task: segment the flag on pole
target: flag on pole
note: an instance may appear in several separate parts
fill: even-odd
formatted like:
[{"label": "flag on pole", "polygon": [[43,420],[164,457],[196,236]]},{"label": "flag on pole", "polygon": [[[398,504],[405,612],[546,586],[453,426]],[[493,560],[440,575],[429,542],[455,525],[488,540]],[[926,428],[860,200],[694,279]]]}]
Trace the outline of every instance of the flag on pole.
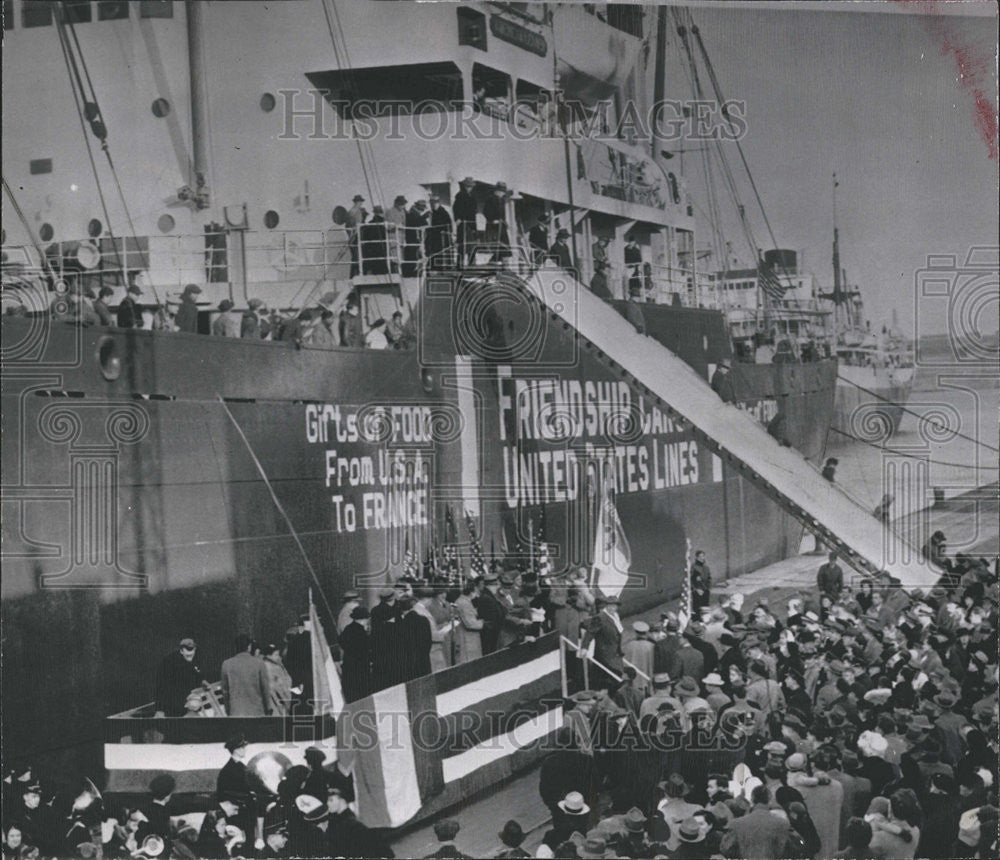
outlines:
[{"label": "flag on pole", "polygon": [[486,564],[481,544],[471,512],[466,511],[466,522],[470,537],[470,567],[471,571],[474,576],[486,576],[487,572]]},{"label": "flag on pole", "polygon": [[681,604],[679,608],[678,617],[680,628],[683,631],[692,618],[691,560],[691,550],[692,546],[690,538],[686,538],[685,569],[681,600]]},{"label": "flag on pole", "polygon": [[784,295],[786,288],[780,281],[772,266],[762,259],[758,263],[758,284],[760,288],[767,296],[773,300],[780,300]]},{"label": "flag on pole", "polygon": [[591,578],[593,587],[610,596],[619,596],[627,582],[631,561],[630,547],[617,511],[613,494],[613,479],[606,466],[603,475],[595,539],[595,546]]},{"label": "flag on pole", "polygon": [[542,508],[539,527],[537,534],[537,572],[540,583],[546,580],[552,575],[552,566],[547,542],[546,527],[546,521],[544,508]]},{"label": "flag on pole", "polygon": [[462,580],[457,546],[458,540],[457,529],[451,507],[447,505],[445,515],[445,541],[442,549],[443,569],[442,573],[449,586],[461,586]]},{"label": "flag on pole", "polygon": [[345,702],[339,674],[335,664],[322,626],[312,599],[311,588],[309,594],[309,609],[313,686],[315,701],[315,711],[316,715],[329,714],[336,717],[343,710]]}]

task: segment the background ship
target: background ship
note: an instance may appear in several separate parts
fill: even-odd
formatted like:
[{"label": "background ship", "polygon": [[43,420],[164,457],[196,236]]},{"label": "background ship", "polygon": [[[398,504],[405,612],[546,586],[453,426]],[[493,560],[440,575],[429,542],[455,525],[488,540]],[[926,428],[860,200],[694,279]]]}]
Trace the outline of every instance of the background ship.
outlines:
[{"label": "background ship", "polygon": [[[636,235],[648,266],[645,330],[707,378],[732,351],[716,285],[697,271],[692,210],[683,181],[650,146],[562,131],[595,121],[586,106],[650,101],[669,85],[642,47],[655,22],[640,6],[296,2],[276,4],[175,2],[39,4],[14,2],[5,39],[5,110],[4,184],[11,210],[4,236],[4,307],[18,314],[3,319],[4,750],[99,772],[101,718],[149,699],[156,662],[184,634],[200,642],[202,667],[211,678],[238,631],[277,640],[302,609],[310,585],[333,605],[350,585],[371,592],[446,540],[466,541],[466,511],[491,551],[513,557],[538,538],[549,544],[556,572],[591,562],[594,488],[583,461],[612,461],[617,505],[631,548],[633,587],[624,592],[625,612],[661,602],[679,592],[688,542],[704,549],[719,576],[741,573],[798,551],[802,526],[584,351],[572,327],[555,324],[514,301],[494,307],[486,335],[466,322],[476,316],[448,276],[353,275],[345,211],[353,193],[389,207],[396,193],[416,199],[434,191],[449,205],[463,177],[473,176],[480,205],[501,180],[518,193],[504,201],[515,244],[545,210],[570,233],[583,283],[592,275],[591,246],[605,235],[612,260],[621,259],[626,234]],[[112,287],[116,304],[129,278],[141,285],[149,323],[155,305],[170,305],[188,282],[200,285],[203,329],[222,298],[242,309],[255,297],[288,315],[323,302],[335,310],[356,290],[367,326],[400,308],[419,335],[415,350],[295,349],[291,343],[73,325],[48,314],[61,283]],[[767,423],[782,416],[784,437],[817,465],[825,453],[837,368],[829,361],[733,365],[735,399]],[[557,79],[563,93],[583,107],[556,118],[562,133],[523,141],[487,133],[497,123],[539,122]],[[371,118],[360,109],[367,99],[435,99],[426,112]],[[430,136],[420,124],[461,118],[477,134]],[[609,280],[619,298],[633,273],[614,263]],[[533,106],[526,116],[506,113],[515,98]],[[61,52],[66,64],[35,62]]]}]

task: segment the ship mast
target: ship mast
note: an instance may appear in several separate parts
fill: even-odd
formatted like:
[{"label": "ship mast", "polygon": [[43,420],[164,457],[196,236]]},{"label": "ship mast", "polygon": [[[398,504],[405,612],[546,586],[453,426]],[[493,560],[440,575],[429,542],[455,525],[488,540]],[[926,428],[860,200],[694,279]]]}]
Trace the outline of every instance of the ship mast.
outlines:
[{"label": "ship mast", "polygon": [[832,182],[833,239],[832,261],[834,280],[834,285],[832,298],[834,303],[834,320],[836,325],[842,299],[842,288],[839,243],[839,233],[837,223],[836,191],[838,184],[834,171]]},{"label": "ship mast", "polygon": [[199,210],[208,208],[210,197],[208,181],[208,114],[203,35],[203,3],[199,0],[185,0],[188,49],[189,80],[191,96],[190,101],[194,190],[187,189],[189,195],[180,194],[182,198],[192,199]]}]

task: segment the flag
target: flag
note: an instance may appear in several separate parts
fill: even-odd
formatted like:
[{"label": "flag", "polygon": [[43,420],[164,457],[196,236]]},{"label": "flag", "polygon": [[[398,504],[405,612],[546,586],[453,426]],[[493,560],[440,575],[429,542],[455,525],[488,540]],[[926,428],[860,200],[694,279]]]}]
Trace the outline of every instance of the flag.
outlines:
[{"label": "flag", "polygon": [[[544,742],[563,725],[563,701],[560,695],[560,652],[557,632],[382,691],[347,705],[337,725],[338,761],[353,775],[359,819],[370,828],[394,828],[453,805],[533,764],[545,751]],[[430,724],[435,726],[434,742],[428,742]]]},{"label": "flag", "polygon": [[316,703],[314,710],[317,715],[327,713],[333,716],[340,715],[345,703],[339,673],[336,667],[313,601],[310,589],[309,600],[309,614],[314,698]]},{"label": "flag", "polygon": [[466,511],[466,522],[470,537],[470,567],[471,571],[474,576],[486,576],[487,572],[486,564],[481,544],[471,512]]},{"label": "flag", "polygon": [[630,548],[614,502],[612,483],[613,479],[607,467],[604,468],[595,538],[595,545],[592,572],[592,586],[610,596],[619,596],[627,582],[631,561]]},{"label": "flag", "polygon": [[767,296],[773,300],[781,300],[787,288],[780,281],[771,265],[770,265],[762,259],[758,263],[758,286]]},{"label": "flag", "polygon": [[417,555],[411,547],[409,530],[407,531],[404,557],[403,562],[403,576],[414,579],[419,579],[420,568],[417,559]]},{"label": "flag", "polygon": [[678,617],[680,628],[683,631],[691,619],[692,609],[691,568],[691,541],[688,537],[686,541],[685,568],[684,579]]},{"label": "flag", "polygon": [[540,582],[547,580],[552,574],[552,567],[547,540],[546,529],[546,521],[544,508],[542,508],[539,527],[537,533],[537,543],[536,566],[537,574]]},{"label": "flag", "polygon": [[458,538],[457,529],[451,507],[447,505],[445,515],[445,540],[442,550],[443,569],[441,573],[449,586],[462,586],[462,580],[458,550]]}]

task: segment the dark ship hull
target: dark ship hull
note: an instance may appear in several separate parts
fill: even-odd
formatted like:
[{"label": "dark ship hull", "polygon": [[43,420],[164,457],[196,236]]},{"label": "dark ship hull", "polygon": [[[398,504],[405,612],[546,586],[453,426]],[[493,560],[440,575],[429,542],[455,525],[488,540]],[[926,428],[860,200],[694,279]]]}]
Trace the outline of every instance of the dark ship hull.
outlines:
[{"label": "dark ship hull", "polygon": [[[554,570],[589,564],[594,541],[585,512],[596,494],[579,465],[596,450],[615,449],[617,507],[632,549],[632,581],[622,594],[625,614],[670,599],[681,589],[687,543],[705,550],[716,575],[734,575],[797,552],[802,527],[693,440],[683,428],[666,425],[580,346],[574,332],[545,322],[537,356],[506,351],[455,362],[454,303],[421,302],[421,346],[414,351],[294,350],[286,344],[70,326],[4,317],[3,462],[4,745],[54,769],[64,764],[99,773],[103,717],[151,699],[156,664],[182,635],[199,642],[201,668],[215,678],[237,632],[252,631],[262,641],[278,640],[306,605],[309,587],[335,604],[348,586],[371,590],[401,575],[407,550],[419,558],[450,539],[446,522],[455,522],[459,542],[467,541],[464,510],[478,510],[486,556],[523,553],[530,532],[551,544]],[[836,361],[733,368],[737,399],[766,422],[780,410],[788,440],[819,464],[833,415]],[[715,311],[648,306],[646,331],[704,374],[730,351],[723,316]],[[511,407],[520,387],[539,399],[560,390],[583,423],[576,431],[538,433],[540,411]],[[638,416],[637,426],[593,432],[586,418],[605,402]],[[289,519],[319,581],[315,583],[283,515]],[[510,336],[513,319],[500,322]]]}]

